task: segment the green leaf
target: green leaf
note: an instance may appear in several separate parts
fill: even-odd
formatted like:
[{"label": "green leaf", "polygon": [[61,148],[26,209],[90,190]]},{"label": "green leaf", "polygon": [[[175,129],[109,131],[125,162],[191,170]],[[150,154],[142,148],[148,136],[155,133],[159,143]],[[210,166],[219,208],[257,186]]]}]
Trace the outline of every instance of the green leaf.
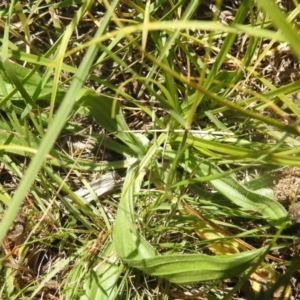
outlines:
[{"label": "green leaf", "polygon": [[213,256],[202,254],[170,255],[158,256],[142,260],[137,260],[127,261],[131,266],[139,269],[150,275],[160,276],[172,282],[179,283],[187,283],[223,279],[239,275],[249,268],[256,258],[257,258],[262,254],[264,249],[257,249],[236,254],[230,255]]},{"label": "green leaf", "polygon": [[139,178],[140,174],[138,166],[135,164],[128,169],[124,184],[122,191],[122,194],[116,217],[114,232],[114,240],[116,251],[119,257],[130,264],[130,260],[138,260],[155,257],[158,253],[154,249],[137,230],[135,224],[135,213],[133,208],[135,196],[140,187]]},{"label": "green leaf", "polygon": [[133,153],[140,155],[144,154],[149,143],[147,138],[140,134],[136,134],[131,133],[129,128],[124,118],[119,105],[118,102],[113,101],[111,97],[106,96],[97,94],[94,90],[88,89],[82,89],[78,97],[78,104],[83,106],[89,109],[96,122],[112,133],[118,138],[125,143],[128,147],[132,149]]},{"label": "green leaf", "polygon": [[[37,99],[50,99],[51,94],[53,86],[53,82],[50,80],[44,85],[42,89],[37,90],[40,83],[42,79],[40,75],[36,72],[28,76],[31,71],[30,69],[21,66],[12,62],[9,62],[15,74],[18,79],[23,85],[26,91],[31,97],[35,94],[38,95]],[[13,91],[15,87],[13,83],[8,75],[4,65],[0,60],[0,76],[4,82],[7,90],[9,92]],[[17,91],[11,99],[12,100],[23,100],[23,98]],[[66,91],[61,87],[57,95],[59,99],[62,99]],[[6,95],[0,90],[0,96],[3,97]],[[3,102],[5,99],[0,101],[0,106],[3,104]]]},{"label": "green leaf", "polygon": [[[53,121],[48,128],[47,131],[40,144],[37,152],[26,171],[14,195],[12,203],[6,211],[0,224],[1,229],[0,232],[0,240],[2,240],[8,230],[10,225],[15,218],[26,194],[35,180],[38,173],[44,162],[46,155],[50,152],[57,137],[62,130],[64,125],[70,114],[75,103],[76,97],[88,76],[89,70],[97,52],[97,45],[95,44],[89,47],[81,63],[77,73],[62,102]],[[101,25],[95,34],[95,39],[103,34],[105,22],[110,19],[110,14],[108,12],[103,19]],[[83,7],[78,10],[84,15],[88,7],[84,8]],[[81,17],[76,17],[75,21],[79,21]],[[72,22],[70,26],[77,26]],[[87,2],[88,5],[91,2]]]},{"label": "green leaf", "polygon": [[[31,147],[37,149],[40,142],[40,138],[36,136],[33,132],[29,131],[22,137],[21,137],[19,132],[15,132],[15,131],[9,123],[4,119],[0,117],[0,145],[4,145],[6,144],[10,146],[16,146],[14,145],[22,146],[26,146],[28,145],[23,142],[23,139],[25,139],[25,135]],[[14,149],[10,150],[5,150],[13,153],[17,153],[21,155],[24,155],[24,151],[18,151]]]},{"label": "green leaf", "polygon": [[[213,179],[208,182],[215,189],[229,199],[234,203],[246,210],[251,210],[260,214],[271,224],[276,227],[281,227],[284,221],[285,223],[288,219],[288,213],[281,204],[274,200],[270,198],[256,193],[249,190],[239,183],[232,176],[220,177],[222,178]],[[208,162],[202,162],[196,172],[197,176],[214,176],[218,177],[222,172],[219,168]],[[192,158],[190,162],[192,167],[193,162],[196,163]]]},{"label": "green leaf", "polygon": [[114,241],[116,252],[120,258],[132,267],[135,267],[148,274],[162,277],[172,282],[179,283],[195,282],[220,279],[238,275],[245,271],[257,257],[261,255],[264,249],[249,251],[232,255],[216,256],[211,256],[202,254],[190,255],[159,255],[136,228],[134,203],[140,188],[141,173],[137,164],[135,164],[129,168],[124,184],[122,195],[117,214],[114,231]]},{"label": "green leaf", "polygon": [[[116,283],[119,279],[124,265],[118,263],[118,258],[115,252],[113,244],[109,243],[101,254],[103,260],[98,268],[90,270],[90,274],[87,281],[82,285],[86,294],[79,298],[82,300],[95,299],[116,299],[118,292],[118,287]],[[107,256],[110,259],[106,259]]]},{"label": "green leaf", "polygon": [[298,59],[300,59],[300,52],[299,47],[300,43],[300,39],[298,30],[291,23],[291,22],[283,12],[279,9],[277,4],[273,1],[271,1],[259,0],[258,3],[262,8],[265,12],[267,14],[270,16],[270,19],[274,26],[275,26],[279,29],[278,34],[283,33],[286,40],[287,41],[288,41],[292,48],[294,53],[297,55]]}]

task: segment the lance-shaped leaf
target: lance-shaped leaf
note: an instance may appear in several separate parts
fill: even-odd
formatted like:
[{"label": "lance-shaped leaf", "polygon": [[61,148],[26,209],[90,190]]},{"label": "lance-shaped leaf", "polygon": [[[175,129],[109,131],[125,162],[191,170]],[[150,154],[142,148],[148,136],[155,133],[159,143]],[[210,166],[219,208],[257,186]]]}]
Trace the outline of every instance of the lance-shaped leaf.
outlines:
[{"label": "lance-shaped leaf", "polygon": [[[251,191],[252,190],[247,189],[231,176],[222,176],[222,171],[217,167],[211,163],[204,160],[199,166],[195,172],[196,176],[203,177],[203,176],[212,178],[208,182],[213,188],[232,201],[232,202],[246,210],[254,211],[260,214],[271,224],[276,227],[282,226],[283,222],[287,222],[288,218],[288,214],[282,205],[273,199],[270,198]],[[192,167],[193,164],[192,157],[190,163]]]},{"label": "lance-shaped leaf", "polygon": [[128,147],[132,149],[134,154],[140,155],[144,154],[146,147],[149,143],[147,138],[140,134],[134,134],[129,132],[130,130],[126,122],[119,106],[118,102],[114,102],[112,98],[104,95],[99,95],[94,91],[90,89],[82,89],[80,94],[78,98],[78,104],[88,108],[96,121],[99,124],[112,133],[118,138],[125,143]]},{"label": "lance-shaped leaf", "polygon": [[159,255],[136,228],[136,212],[134,209],[135,199],[139,190],[140,185],[140,181],[139,177],[141,173],[138,165],[130,167],[127,173],[126,179],[124,183],[122,195],[117,214],[114,231],[114,241],[116,252],[120,258],[132,267],[135,267],[148,274],[162,277],[172,282],[181,283],[214,280],[235,276],[240,274],[250,267],[256,258],[263,253],[264,249],[253,250],[231,255],[211,256],[202,254],[172,255]]},{"label": "lance-shaped leaf", "polygon": [[179,283],[199,282],[204,281],[222,279],[232,277],[239,275],[249,268],[256,258],[257,258],[263,253],[264,249],[258,249],[231,255],[212,256],[203,254],[170,255],[158,256],[141,260],[136,260],[126,261],[133,267],[135,267],[145,272],[145,273],[162,277],[172,282]]}]

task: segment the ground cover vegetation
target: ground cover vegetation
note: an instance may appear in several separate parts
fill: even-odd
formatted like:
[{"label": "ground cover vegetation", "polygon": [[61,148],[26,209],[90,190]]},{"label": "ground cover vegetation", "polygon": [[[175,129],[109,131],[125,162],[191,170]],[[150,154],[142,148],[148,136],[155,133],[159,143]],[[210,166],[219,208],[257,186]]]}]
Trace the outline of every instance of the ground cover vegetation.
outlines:
[{"label": "ground cover vegetation", "polygon": [[299,20],[300,6],[297,1],[246,0],[218,1],[125,0],[2,1],[0,5],[0,140],[1,161],[0,186],[0,236],[1,244],[0,269],[0,299],[299,299],[299,241],[300,123],[300,73],[299,69],[300,49]]}]

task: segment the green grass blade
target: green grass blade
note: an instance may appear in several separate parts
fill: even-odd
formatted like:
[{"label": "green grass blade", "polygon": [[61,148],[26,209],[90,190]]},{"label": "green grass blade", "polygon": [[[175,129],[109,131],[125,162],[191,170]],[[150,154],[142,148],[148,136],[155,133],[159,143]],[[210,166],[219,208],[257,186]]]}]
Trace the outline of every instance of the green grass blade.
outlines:
[{"label": "green grass blade", "polygon": [[272,22],[284,35],[286,39],[290,44],[294,52],[297,56],[300,61],[300,38],[299,33],[295,28],[290,22],[288,22],[287,18],[282,11],[281,12],[277,5],[274,1],[269,1],[259,0],[258,2],[263,9],[267,15],[269,15]]},{"label": "green grass blade", "polygon": [[[97,45],[95,44],[89,48],[78,70],[77,76],[74,79],[59,109],[58,110],[53,122],[50,126],[45,136],[42,141],[37,153],[34,157],[17,190],[12,201],[13,205],[8,208],[0,224],[0,241],[2,241],[11,223],[12,223],[16,216],[20,206],[26,194],[43,164],[46,156],[52,148],[55,141],[63,127],[75,103],[77,96],[89,73],[89,70],[96,55],[97,51]],[[95,35],[96,40],[102,35],[109,18],[109,14],[106,15],[106,20],[98,30]],[[112,6],[116,5],[119,1],[113,1]]]}]

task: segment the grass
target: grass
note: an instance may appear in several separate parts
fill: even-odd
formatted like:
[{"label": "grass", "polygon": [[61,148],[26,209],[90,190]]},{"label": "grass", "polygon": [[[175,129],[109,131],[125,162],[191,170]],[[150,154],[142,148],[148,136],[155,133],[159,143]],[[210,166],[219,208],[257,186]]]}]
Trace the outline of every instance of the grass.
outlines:
[{"label": "grass", "polygon": [[[300,108],[287,96],[299,91],[299,35],[295,26],[299,13],[299,6],[285,13],[270,1],[244,1],[236,7],[230,5],[231,17],[225,20],[221,1],[214,5],[210,20],[203,20],[203,11],[208,8],[199,1],[159,2],[97,1],[77,1],[71,5],[68,1],[11,3],[8,7],[1,6],[1,28],[3,32],[0,51],[1,163],[1,209],[0,238],[3,242],[1,258],[0,294],[2,299],[233,299],[264,299],[297,297],[297,290],[290,280],[298,281],[297,256],[298,237],[289,215],[289,207],[275,200],[272,190],[282,167],[299,167],[299,123]],[[96,178],[103,178],[113,170],[119,184],[110,189],[99,198],[91,186]],[[91,192],[91,201],[74,192],[84,186]],[[285,66],[278,66],[279,59]]]}]

